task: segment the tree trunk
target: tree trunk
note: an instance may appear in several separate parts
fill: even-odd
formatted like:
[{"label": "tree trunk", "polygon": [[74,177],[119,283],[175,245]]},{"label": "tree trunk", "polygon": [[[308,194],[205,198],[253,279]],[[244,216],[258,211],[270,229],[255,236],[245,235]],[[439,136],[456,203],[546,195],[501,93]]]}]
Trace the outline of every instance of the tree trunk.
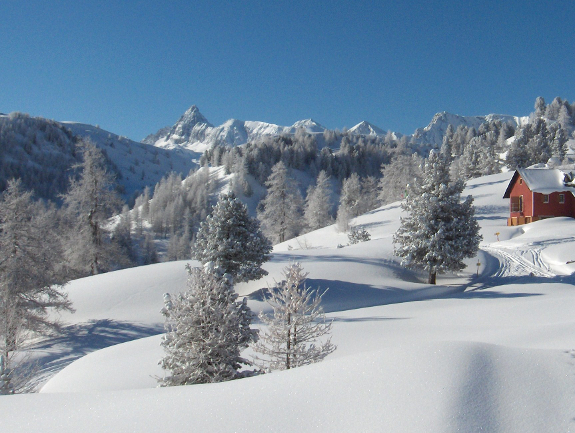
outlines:
[{"label": "tree trunk", "polygon": [[428,282],[430,284],[436,284],[436,272],[435,268],[430,268]]},{"label": "tree trunk", "polygon": [[289,327],[288,329],[287,340],[286,349],[287,347],[286,354],[286,369],[290,369],[290,359],[291,351],[290,353],[291,347],[291,313],[288,313],[288,318],[287,323]]}]

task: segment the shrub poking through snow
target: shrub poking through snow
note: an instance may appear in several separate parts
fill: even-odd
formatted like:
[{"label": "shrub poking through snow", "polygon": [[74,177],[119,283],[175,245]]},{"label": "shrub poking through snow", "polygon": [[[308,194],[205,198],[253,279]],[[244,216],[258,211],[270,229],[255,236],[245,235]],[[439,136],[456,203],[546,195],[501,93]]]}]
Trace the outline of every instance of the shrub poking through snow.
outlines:
[{"label": "shrub poking through snow", "polygon": [[268,327],[260,332],[260,339],[254,347],[254,351],[262,355],[255,358],[254,364],[266,371],[288,369],[321,361],[336,349],[329,338],[323,342],[317,341],[322,337],[330,333],[332,322],[327,322],[323,310],[320,305],[322,298],[326,291],[322,293],[316,292],[314,296],[312,291],[305,284],[305,279],[307,275],[299,263],[294,263],[284,269],[285,280],[270,289],[268,302],[272,307],[274,312],[273,316],[261,312],[259,318]]},{"label": "shrub poking through snow", "polygon": [[349,234],[348,235],[349,243],[352,244],[358,244],[356,243],[368,241],[372,238],[371,237],[368,231],[362,228],[363,229],[358,229],[354,227],[352,227]]}]

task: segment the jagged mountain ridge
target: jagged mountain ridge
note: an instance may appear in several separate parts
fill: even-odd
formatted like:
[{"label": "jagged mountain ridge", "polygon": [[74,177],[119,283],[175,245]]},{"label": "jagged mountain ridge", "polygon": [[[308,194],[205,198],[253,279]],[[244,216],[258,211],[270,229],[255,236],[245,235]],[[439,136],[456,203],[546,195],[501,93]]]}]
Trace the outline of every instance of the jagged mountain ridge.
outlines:
[{"label": "jagged mountain ridge", "polygon": [[[200,153],[208,149],[214,144],[236,146],[261,139],[267,136],[275,136],[283,134],[294,134],[300,128],[304,128],[308,133],[315,134],[323,133],[326,128],[312,119],[301,120],[290,126],[282,126],[260,121],[243,121],[235,119],[231,119],[218,126],[213,126],[200,112],[197,106],[192,105],[172,127],[165,127],[153,134],[149,135],[141,142],[166,149],[183,148]],[[492,114],[481,116],[462,116],[449,113],[444,111],[436,114],[427,126],[415,130],[414,134],[405,136],[411,143],[433,147],[440,146],[449,124],[455,129],[461,125],[478,129],[482,123],[497,120],[509,124],[515,128],[526,123],[529,118],[508,115]],[[366,121],[362,121],[348,130],[348,133],[369,136],[384,136],[389,133],[395,138],[405,137],[400,133],[386,131]]]},{"label": "jagged mountain ridge", "polygon": [[326,128],[312,119],[307,119],[296,122],[291,126],[283,126],[260,121],[246,121],[231,119],[218,126],[212,125],[200,112],[197,106],[193,105],[180,118],[172,127],[166,127],[153,134],[148,135],[142,142],[166,149],[171,149],[182,147],[195,152],[202,152],[208,149],[215,143],[230,146],[236,146],[260,139],[266,136],[275,136],[285,134],[294,134],[300,128],[305,129],[308,133],[317,134],[323,133]]}]

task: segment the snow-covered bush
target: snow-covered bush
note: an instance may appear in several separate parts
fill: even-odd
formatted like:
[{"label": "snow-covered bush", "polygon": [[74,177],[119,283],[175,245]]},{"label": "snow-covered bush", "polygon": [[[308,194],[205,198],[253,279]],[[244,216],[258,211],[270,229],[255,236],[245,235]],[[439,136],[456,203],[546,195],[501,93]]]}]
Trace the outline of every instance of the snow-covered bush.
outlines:
[{"label": "snow-covered bush", "polygon": [[352,227],[349,234],[348,235],[348,239],[350,244],[356,244],[360,242],[362,242],[369,241],[371,238],[370,233],[366,230],[362,228],[358,229],[354,227]]}]

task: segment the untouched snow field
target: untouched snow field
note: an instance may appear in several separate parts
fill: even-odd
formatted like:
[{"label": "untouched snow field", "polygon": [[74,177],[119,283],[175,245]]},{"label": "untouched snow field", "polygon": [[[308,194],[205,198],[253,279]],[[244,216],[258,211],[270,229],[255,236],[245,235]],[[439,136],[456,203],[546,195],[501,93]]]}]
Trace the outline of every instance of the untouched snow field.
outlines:
[{"label": "untouched snow field", "polygon": [[270,275],[259,281],[240,284],[236,288],[256,312],[266,308],[259,290],[281,278],[281,269],[292,261],[300,261],[308,273],[308,285],[329,289],[324,298],[324,307],[334,321],[332,340],[339,348],[320,364],[225,383],[158,389],[154,377],[164,374],[157,364],[163,353],[159,345],[164,322],[160,312],[163,293],[185,290],[186,278],[185,262],[173,262],[119,271],[75,281],[66,286],[77,312],[60,316],[69,325],[61,338],[38,342],[30,352],[44,366],[39,381],[43,386],[39,394],[0,397],[1,431],[85,432],[164,431],[253,432],[288,431],[491,432],[575,432],[575,285],[575,219],[557,218],[519,227],[505,227],[509,200],[501,199],[512,173],[506,173],[470,180],[466,192],[475,196],[476,213],[484,235],[480,253],[460,275],[439,275],[437,287],[424,284],[426,275],[404,270],[393,256],[392,238],[399,225],[401,210],[397,202],[357,218],[353,223],[370,231],[373,240],[347,247],[347,236],[328,227],[276,246],[272,260],[265,265]]}]

